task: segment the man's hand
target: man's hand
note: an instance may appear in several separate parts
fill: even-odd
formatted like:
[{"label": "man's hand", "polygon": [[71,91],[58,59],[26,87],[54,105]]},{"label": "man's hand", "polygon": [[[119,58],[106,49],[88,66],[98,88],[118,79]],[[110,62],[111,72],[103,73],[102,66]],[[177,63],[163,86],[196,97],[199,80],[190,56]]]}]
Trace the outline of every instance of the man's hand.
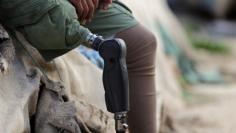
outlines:
[{"label": "man's hand", "polygon": [[83,24],[87,24],[85,23],[90,22],[93,16],[95,9],[99,8],[98,7],[104,10],[108,9],[109,6],[112,2],[112,0],[70,0],[72,4],[73,4],[76,9],[77,14],[81,23]]},{"label": "man's hand", "polygon": [[112,2],[112,0],[100,0],[100,4],[99,7],[104,10],[107,10],[109,6]]},{"label": "man's hand", "polygon": [[81,23],[83,24],[87,24],[85,23],[90,22],[93,16],[95,10],[98,6],[99,2],[99,0],[71,0],[72,5],[73,4],[76,9],[77,14]]}]

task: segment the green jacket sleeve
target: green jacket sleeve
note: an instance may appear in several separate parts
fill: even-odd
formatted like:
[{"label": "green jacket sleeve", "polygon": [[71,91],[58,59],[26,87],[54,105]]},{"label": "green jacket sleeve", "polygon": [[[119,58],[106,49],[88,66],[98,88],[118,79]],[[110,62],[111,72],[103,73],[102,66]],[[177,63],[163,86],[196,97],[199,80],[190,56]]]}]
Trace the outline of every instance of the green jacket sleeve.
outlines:
[{"label": "green jacket sleeve", "polygon": [[19,26],[21,26],[34,23],[38,20],[47,12],[58,5],[58,2],[55,0],[0,0],[0,17],[1,21],[7,25],[8,27],[15,28]]},{"label": "green jacket sleeve", "polygon": [[58,0],[59,4],[58,6],[52,9],[41,18],[37,23],[29,25],[27,25],[22,28],[20,28],[22,32],[26,38],[32,45],[38,49],[42,50],[49,49],[51,50],[56,49],[71,49],[76,47],[80,44],[82,44],[82,43],[86,45],[86,38],[90,32],[88,29],[80,25],[76,12],[73,6],[66,0]]},{"label": "green jacket sleeve", "polygon": [[[80,25],[76,12],[74,8],[68,0],[0,0],[0,12],[4,10],[8,10],[10,12],[11,5],[8,1],[33,1],[28,3],[26,2],[27,6],[23,4],[19,9],[19,12],[14,11],[10,13],[5,15],[0,14],[0,17],[7,26],[12,28],[21,32],[28,41],[36,48],[40,51],[44,51],[44,53],[40,53],[45,55],[45,51],[51,51],[55,50],[64,51],[68,51],[76,47],[80,44],[83,44],[90,47],[87,43],[86,38],[91,32],[86,28]],[[13,5],[20,4],[17,2],[13,2]],[[1,5],[3,3],[7,7]],[[17,11],[19,7],[15,7]],[[56,4],[50,4],[54,2]],[[17,16],[17,20],[15,17],[13,16]],[[33,17],[25,17],[27,16],[31,16]],[[11,17],[13,19],[7,19]],[[39,15],[35,17],[34,15]],[[40,2],[44,1],[45,3]]]}]

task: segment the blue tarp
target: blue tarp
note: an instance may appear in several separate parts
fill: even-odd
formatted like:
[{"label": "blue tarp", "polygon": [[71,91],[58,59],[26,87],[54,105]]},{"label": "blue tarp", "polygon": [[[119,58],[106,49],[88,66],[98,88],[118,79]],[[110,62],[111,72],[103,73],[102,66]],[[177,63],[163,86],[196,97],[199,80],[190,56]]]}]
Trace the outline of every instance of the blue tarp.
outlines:
[{"label": "blue tarp", "polygon": [[104,66],[104,62],[102,58],[100,56],[98,52],[91,49],[85,47],[81,45],[80,45],[78,49],[77,50],[82,54],[94,64],[100,68],[102,69]]}]

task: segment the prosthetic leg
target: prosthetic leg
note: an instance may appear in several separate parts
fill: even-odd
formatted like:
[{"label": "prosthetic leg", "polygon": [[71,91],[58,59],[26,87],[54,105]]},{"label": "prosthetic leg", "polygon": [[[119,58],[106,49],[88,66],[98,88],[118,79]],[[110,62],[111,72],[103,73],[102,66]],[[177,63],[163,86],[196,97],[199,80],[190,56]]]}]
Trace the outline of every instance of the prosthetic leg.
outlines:
[{"label": "prosthetic leg", "polygon": [[105,92],[105,98],[106,102],[107,110],[115,115],[114,117],[116,125],[116,132],[119,133],[125,133],[128,128],[127,119],[127,113],[129,109],[129,93],[128,74],[126,64],[126,46],[123,40],[119,39],[117,39],[103,40],[102,37],[99,37],[95,35],[91,34],[87,39],[90,44],[91,44],[93,49],[97,50],[101,56],[104,60],[104,64],[103,81]]}]

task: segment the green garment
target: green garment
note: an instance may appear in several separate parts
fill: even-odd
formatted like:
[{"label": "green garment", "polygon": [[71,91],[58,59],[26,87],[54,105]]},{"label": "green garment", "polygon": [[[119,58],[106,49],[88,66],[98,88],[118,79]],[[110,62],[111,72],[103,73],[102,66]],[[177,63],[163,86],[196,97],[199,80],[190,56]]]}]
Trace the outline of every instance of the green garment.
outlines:
[{"label": "green garment", "polygon": [[[49,7],[54,7],[49,10],[41,11],[36,17],[32,17],[32,21],[30,24],[27,19],[27,24],[21,25],[17,28],[34,47],[37,48],[44,58],[49,61],[61,55],[62,55],[78,46],[80,44],[90,47],[86,43],[86,38],[90,32],[89,29],[94,33],[107,37],[114,35],[118,32],[131,27],[137,24],[137,22],[127,8],[119,2],[115,2],[110,6],[108,10],[97,10],[94,15],[92,22],[84,26],[81,26],[78,20],[74,7],[66,0],[44,0],[45,3],[42,6],[51,1],[55,1],[56,4]],[[14,29],[18,24],[14,25],[6,25],[9,27],[14,27]],[[13,1],[17,1],[15,0],[0,0],[1,1]],[[40,13],[48,11],[42,15]],[[32,0],[35,1],[43,1],[41,0]],[[23,7],[19,9],[23,11]],[[25,20],[21,20],[18,22],[22,22]],[[27,12],[31,15],[33,13]],[[0,17],[1,18],[8,18],[6,17]],[[36,6],[33,3],[32,6]],[[42,16],[39,19],[38,16]],[[26,19],[23,16],[22,19]],[[7,22],[8,20],[2,21]],[[11,23],[5,23],[8,24],[13,24]],[[37,12],[36,10],[32,12]],[[15,16],[11,15],[9,16]],[[15,13],[10,13],[11,14]]]},{"label": "green garment", "polygon": [[[124,5],[120,2],[114,1],[113,2],[111,5],[108,9],[109,10],[97,10],[95,13],[93,18],[91,22],[84,26],[86,27],[95,34],[101,35],[106,38],[114,36],[117,33],[123,30],[125,30],[134,26],[138,24],[137,20],[134,17],[129,9]],[[52,49],[54,50],[46,49],[39,49],[40,52],[44,57],[47,61],[49,61],[58,56],[62,55],[71,50],[72,49]]]},{"label": "green garment", "polygon": [[59,5],[47,12],[37,23],[20,27],[18,29],[26,38],[33,46],[39,50],[47,50],[47,49],[51,50],[60,49],[58,50],[67,49],[72,49],[76,47],[80,44],[82,43],[86,45],[86,38],[91,32],[86,28],[80,25],[75,9],[67,0],[57,0],[58,4]]},{"label": "green garment", "polygon": [[130,9],[122,3],[118,1],[113,1],[113,2],[109,8],[107,9],[109,10],[97,10],[95,13],[93,18],[91,22],[84,26],[90,29],[93,33],[101,35],[106,38],[106,37],[110,37],[119,32],[123,30],[134,26],[138,24],[138,23],[135,19]]},{"label": "green garment", "polygon": [[3,23],[5,23],[8,27],[15,28],[18,26],[23,26],[23,25],[35,23],[37,21],[46,13],[53,8],[58,5],[57,1],[55,0],[0,0],[0,18]]}]

